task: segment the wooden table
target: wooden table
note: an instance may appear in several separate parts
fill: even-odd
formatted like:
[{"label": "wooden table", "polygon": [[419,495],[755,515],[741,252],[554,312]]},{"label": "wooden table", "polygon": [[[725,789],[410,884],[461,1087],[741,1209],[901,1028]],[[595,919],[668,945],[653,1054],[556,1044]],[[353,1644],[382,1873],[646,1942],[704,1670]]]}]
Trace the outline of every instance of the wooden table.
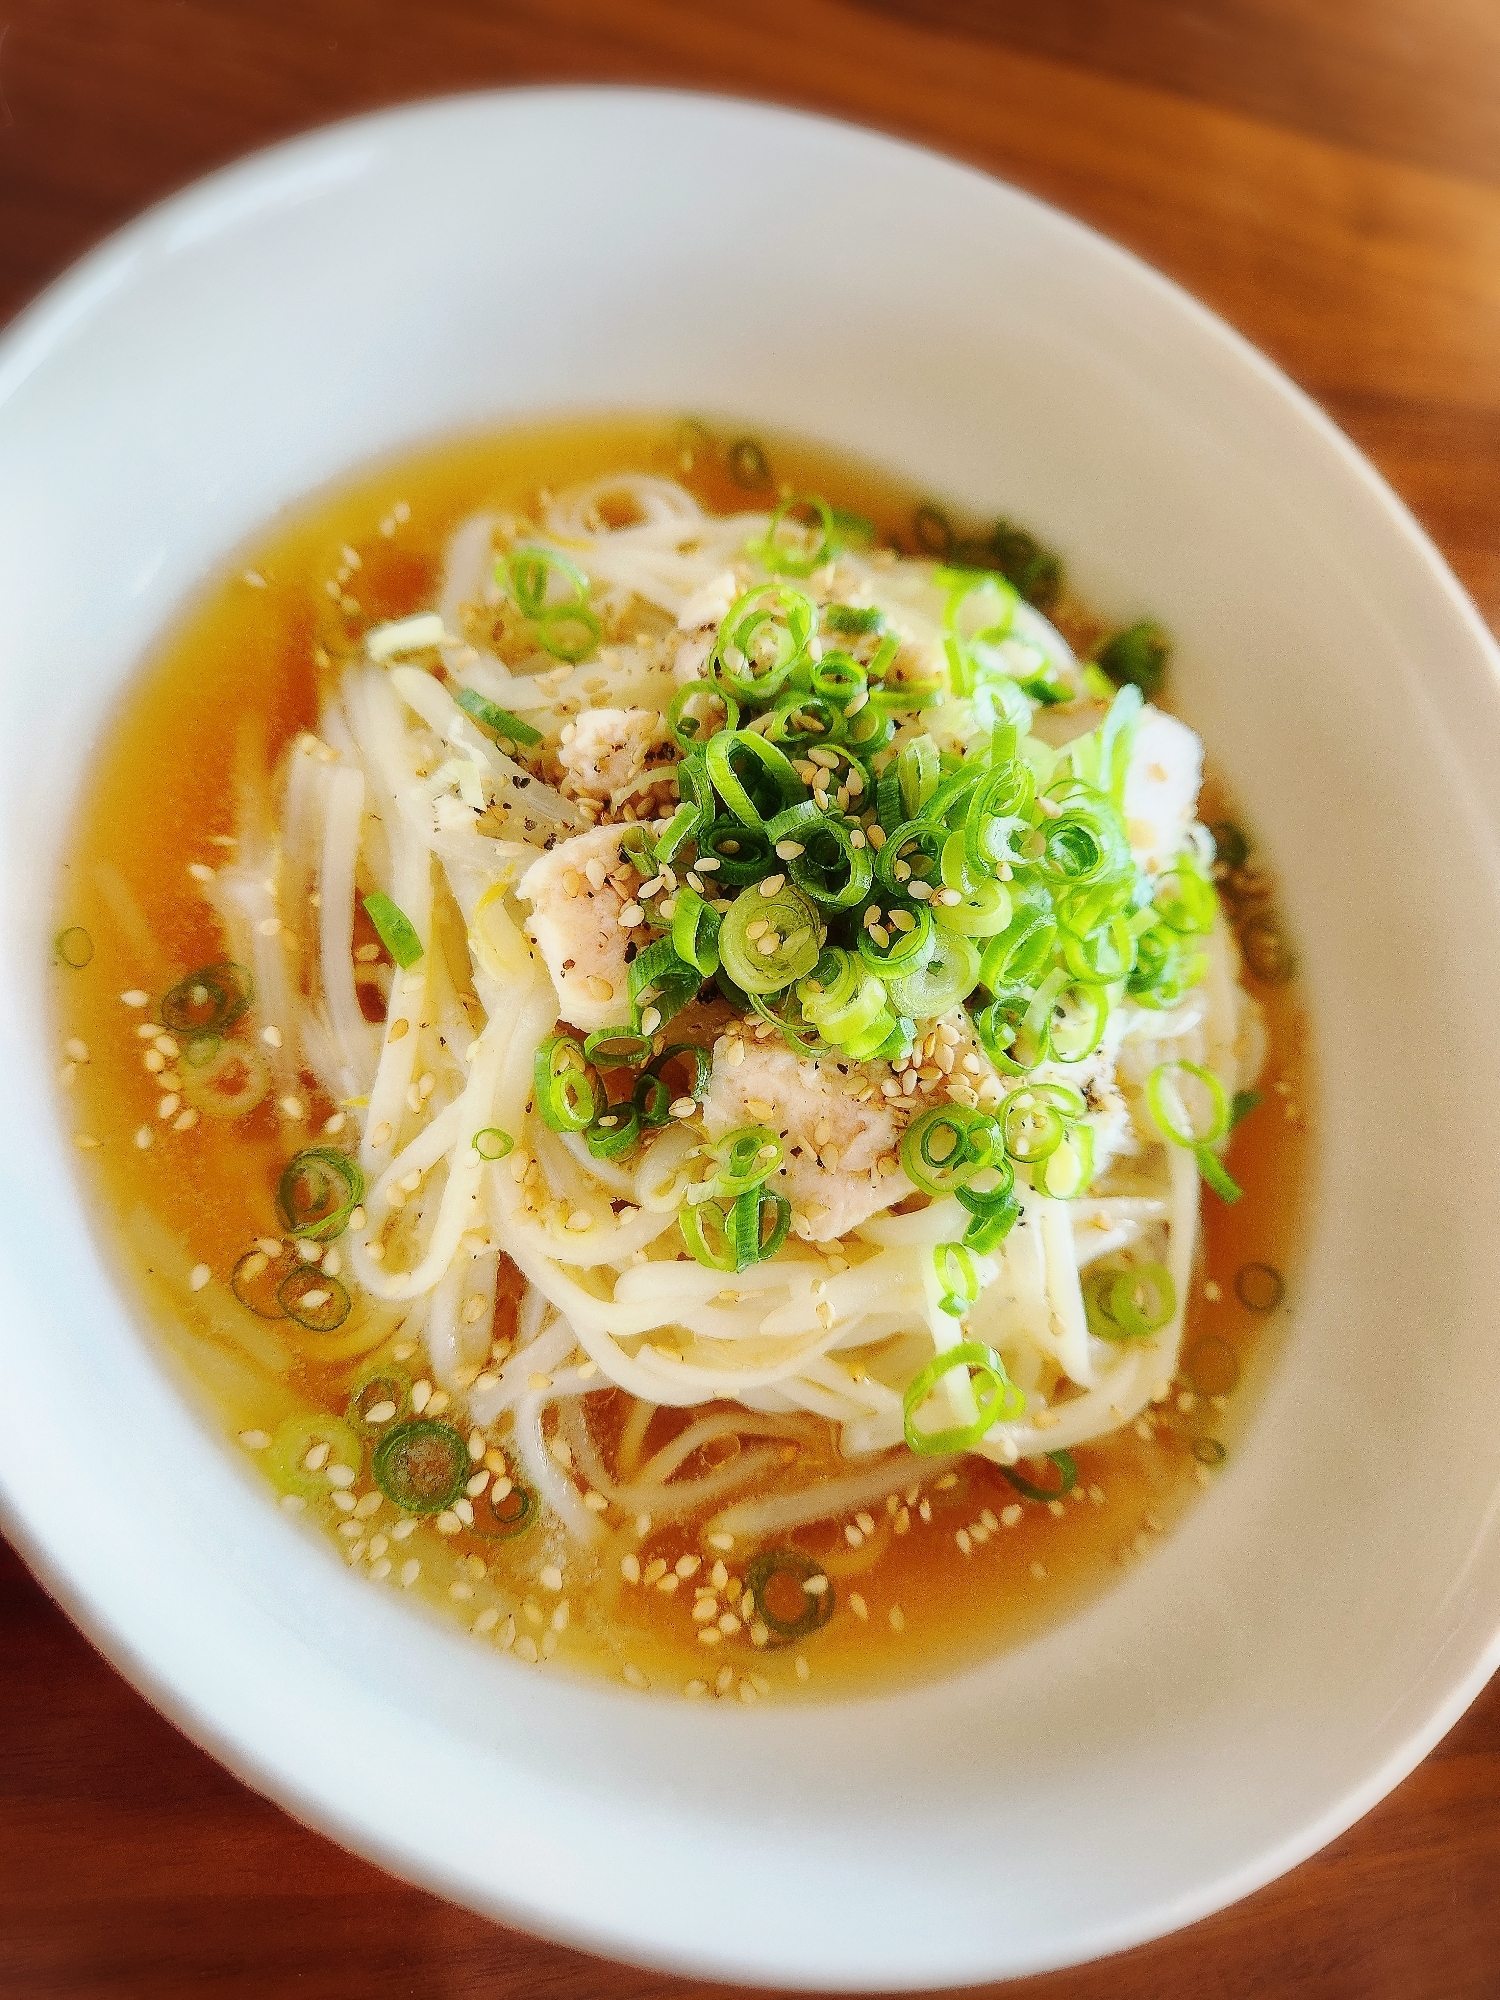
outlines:
[{"label": "wooden table", "polygon": [[[905,135],[981,165],[1089,220],[1183,282],[1279,361],[1355,437],[1425,522],[1494,626],[1500,616],[1500,7],[1490,0],[645,0],[12,0],[0,9],[0,321],[89,245],[144,204],[247,149],[346,113],[415,96],[491,84],[590,79],[698,85],[809,106]],[[0,1996],[22,2000],[58,1995],[344,2000],[545,1994],[551,2000],[638,2000],[705,1990],[511,1935],[391,1880],[294,1823],[196,1751],[104,1665],[0,1544]],[[1192,2000],[1274,1994],[1290,2000],[1494,2000],[1500,1980],[1500,1683],[1398,1792],[1328,1851],[1237,1909],[1119,1960],[1005,1989],[1020,2000]]]}]

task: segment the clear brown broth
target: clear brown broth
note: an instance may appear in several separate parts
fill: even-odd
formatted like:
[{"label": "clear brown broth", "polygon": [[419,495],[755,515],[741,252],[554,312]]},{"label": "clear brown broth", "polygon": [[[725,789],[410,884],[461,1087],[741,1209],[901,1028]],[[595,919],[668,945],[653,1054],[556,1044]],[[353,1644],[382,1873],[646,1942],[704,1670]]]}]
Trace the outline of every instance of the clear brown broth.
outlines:
[{"label": "clear brown broth", "polygon": [[[246,1314],[222,1283],[254,1236],[281,1234],[273,1193],[282,1164],[333,1107],[310,1091],[307,1122],[292,1132],[269,1101],[235,1124],[207,1119],[180,1134],[158,1116],[160,1086],[142,1067],[141,1014],[120,1001],[133,988],[158,996],[187,970],[225,955],[216,919],[185,869],[223,856],[212,837],[234,835],[237,772],[269,772],[297,731],[315,726],[329,665],[367,625],[426,606],[435,596],[450,531],[477,507],[525,509],[538,491],[625,466],[676,475],[716,512],[770,500],[731,478],[721,440],[661,419],[552,424],[441,444],[345,482],[287,513],[213,579],[135,681],[101,734],[59,888],[58,927],[81,926],[94,946],[87,966],[54,970],[58,1040],[81,1039],[89,1060],[65,1068],[65,1117],[97,1145],[79,1153],[95,1216],[141,1319],[215,1427],[230,1441],[309,1406],[342,1412],[360,1356],[341,1353],[341,1340]],[[901,1535],[880,1503],[875,1534],[852,1549],[841,1521],[782,1538],[827,1563],[837,1602],[832,1620],[803,1644],[753,1649],[744,1630],[705,1648],[691,1619],[692,1593],[720,1559],[740,1579],[748,1552],[705,1549],[693,1524],[646,1533],[611,1513],[603,1555],[582,1561],[543,1528],[507,1544],[443,1538],[427,1523],[391,1548],[390,1588],[413,1557],[422,1567],[412,1592],[471,1626],[494,1609],[489,1644],[545,1640],[559,1599],[536,1580],[545,1560],[562,1564],[570,1616],[553,1659],[661,1688],[824,1699],[943,1673],[1034,1634],[1128,1574],[1186,1507],[1226,1472],[1285,1315],[1251,1312],[1235,1297],[1234,1274],[1252,1262],[1291,1274],[1308,1148],[1305,1034],[1295,985],[1251,980],[1269,1027],[1263,1105],[1236,1130],[1229,1163],[1245,1194],[1235,1206],[1206,1197],[1202,1265],[1187,1318],[1185,1368],[1219,1366],[1239,1384],[1217,1403],[1181,1375],[1143,1427],[1077,1450],[1078,1487],[1055,1508],[1027,1501],[1016,1524],[987,1531],[1018,1499],[999,1471],[974,1459],[948,1485],[926,1483]],[[776,481],[868,515],[884,538],[909,547],[914,495],[895,480],[810,445],[765,440]],[[698,1554],[703,1569],[671,1595],[621,1581],[620,1562],[633,1552],[642,1566]],[[591,1400],[593,1420],[608,1458],[628,1404],[617,1391]],[[1265,907],[1253,869],[1230,879],[1231,907]],[[687,1418],[663,1409],[653,1420],[645,1449],[664,1443]],[[311,1509],[347,1558],[338,1514]],[[188,1290],[187,1273],[201,1262],[215,1275],[201,1294]],[[1210,785],[1203,817],[1227,817],[1221,791]],[[1070,606],[1059,617],[1076,637],[1089,621]],[[1224,1472],[1200,1463],[1218,1444],[1227,1452]],[[329,595],[352,547],[360,565]]]}]

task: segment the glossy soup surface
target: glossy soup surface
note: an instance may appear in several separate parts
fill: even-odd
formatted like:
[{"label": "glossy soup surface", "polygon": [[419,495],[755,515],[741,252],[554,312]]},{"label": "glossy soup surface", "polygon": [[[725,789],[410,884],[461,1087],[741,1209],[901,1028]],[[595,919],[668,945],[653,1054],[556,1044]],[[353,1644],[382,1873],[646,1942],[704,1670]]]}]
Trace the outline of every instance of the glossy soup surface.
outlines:
[{"label": "glossy soup surface", "polygon": [[[869,515],[883,537],[914,553],[942,534],[941,517],[893,482],[814,449],[765,440],[770,485],[733,431],[638,420],[540,428],[436,447],[320,495],[273,525],[206,588],[137,680],[102,736],[60,884],[55,981],[62,1096],[97,1220],[142,1320],[230,1445],[252,1465],[266,1456],[256,1445],[299,1408],[341,1412],[374,1354],[357,1321],[326,1335],[246,1310],[228,1286],[232,1270],[260,1239],[282,1238],[274,1192],[283,1164],[338,1111],[313,1087],[235,1121],[191,1115],[172,1037],[158,1045],[159,1000],[186,972],[227,956],[200,877],[231,853],[242,781],[263,782],[294,734],[316,726],[323,683],[367,626],[433,602],[450,531],[480,506],[525,511],[539,489],[626,467],[677,475],[713,510],[772,504],[780,483]],[[1295,987],[1251,972],[1246,980],[1265,1012],[1270,1041],[1260,1107],[1237,1128],[1228,1162],[1245,1195],[1231,1207],[1210,1195],[1179,1374],[1143,1419],[1117,1438],[1076,1450],[1078,1482],[1065,1501],[1025,1497],[981,1459],[863,1514],[784,1536],[829,1571],[834,1615],[802,1642],[756,1646],[737,1612],[750,1550],[709,1548],[694,1525],[659,1527],[609,1511],[603,1554],[580,1559],[545,1521],[508,1541],[403,1520],[363,1473],[345,1495],[281,1502],[375,1587],[407,1590],[525,1662],[581,1665],[654,1689],[755,1699],[836,1695],[935,1674],[1030,1634],[1128,1573],[1186,1506],[1224,1474],[1277,1336],[1276,1284],[1259,1267],[1287,1273],[1306,1150],[1304,1045]],[[1251,856],[1220,880],[1230,917],[1255,927],[1253,960],[1277,976],[1269,895]],[[616,1391],[591,1399],[591,1416],[610,1457],[628,1402]],[[640,1448],[648,1456],[692,1414],[659,1410]],[[502,1348],[512,1329],[518,1283],[502,1284],[494,1334]],[[1066,601],[1056,617],[1076,646],[1100,629]],[[711,1644],[692,1610],[708,1589],[717,1595]],[[425,1357],[397,1349],[395,1360],[420,1385]],[[1211,785],[1200,811],[1210,823],[1225,816]],[[266,1029],[252,1008],[245,1032]]]}]

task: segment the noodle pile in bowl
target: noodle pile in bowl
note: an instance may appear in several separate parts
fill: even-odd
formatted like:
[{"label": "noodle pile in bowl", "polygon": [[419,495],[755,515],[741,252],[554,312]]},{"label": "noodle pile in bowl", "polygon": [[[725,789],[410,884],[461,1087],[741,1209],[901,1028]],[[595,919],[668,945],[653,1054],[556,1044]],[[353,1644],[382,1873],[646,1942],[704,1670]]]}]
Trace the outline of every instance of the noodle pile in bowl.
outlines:
[{"label": "noodle pile in bowl", "polygon": [[[441,599],[430,611],[371,629],[285,761],[275,825],[247,811],[235,860],[206,889],[281,1045],[267,1061],[281,1089],[310,1072],[340,1108],[327,1141],[292,1162],[281,1207],[306,1268],[291,1274],[302,1323],[342,1327],[351,1352],[424,1347],[448,1413],[412,1409],[390,1370],[372,1373],[362,1400],[380,1488],[411,1512],[542,1521],[567,1558],[603,1542],[608,1509],[698,1524],[714,1546],[748,1545],[882,1501],[971,1452],[1010,1468],[1119,1431],[1174,1375],[1205,1181],[1235,1196],[1218,1155],[1264,1044],[1211,883],[1214,843],[1195,817],[1202,753],[1190,730],[1142,700],[1152,634],[1136,627],[1108,657],[1118,688],[999,575],[897,556],[818,500],[719,517],[673,481],[626,473],[543,500],[534,519],[479,515],[453,536]],[[293,1473],[342,1449],[335,1429],[302,1423],[277,1451]],[[635,1399],[608,1444],[589,1422],[589,1399],[611,1389]],[[645,1432],[660,1406],[703,1412],[645,1459]],[[520,1272],[515,1337],[492,1342],[497,1297]],[[278,923],[312,901],[315,926]]]}]

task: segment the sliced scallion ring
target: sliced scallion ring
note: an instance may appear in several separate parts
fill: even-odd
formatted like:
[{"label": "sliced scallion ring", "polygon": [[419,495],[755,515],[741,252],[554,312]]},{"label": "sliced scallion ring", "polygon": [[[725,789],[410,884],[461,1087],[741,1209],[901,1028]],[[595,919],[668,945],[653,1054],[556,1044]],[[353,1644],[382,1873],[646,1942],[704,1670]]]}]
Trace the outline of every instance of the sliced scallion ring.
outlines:
[{"label": "sliced scallion ring", "polygon": [[1236,1297],[1247,1310],[1262,1314],[1272,1312],[1282,1303],[1285,1296],[1285,1284],[1282,1275],[1275,1267],[1262,1263],[1247,1263],[1236,1272],[1233,1282]]},{"label": "sliced scallion ring", "polygon": [[221,1036],[240,1019],[254,999],[254,982],[248,970],[233,961],[225,961],[193,971],[169,990],[160,1001],[159,1016],[164,1027],[176,1035],[216,1034]]},{"label": "sliced scallion ring", "polygon": [[345,1231],[351,1214],[365,1196],[365,1177],[354,1158],[334,1147],[315,1147],[298,1152],[286,1165],[278,1182],[277,1203],[281,1218],[290,1234],[316,1242],[330,1241]]},{"label": "sliced scallion ring", "polygon": [[1078,1478],[1076,1464],[1069,1452],[1061,1450],[1044,1454],[1056,1468],[1059,1475],[1059,1485],[1050,1489],[1038,1485],[1011,1467],[1002,1465],[997,1468],[1010,1485],[1025,1498],[1036,1502],[1049,1503],[1061,1499],[1073,1490]]},{"label": "sliced scallion ring", "polygon": [[[360,1436],[343,1418],[325,1411],[310,1411],[290,1416],[279,1426],[262,1461],[273,1482],[283,1492],[307,1500],[328,1496],[333,1489],[327,1475],[331,1468],[340,1466],[357,1476],[364,1463],[364,1449]],[[318,1461],[312,1467],[306,1463],[310,1457]]]},{"label": "sliced scallion ring", "polygon": [[786,884],[775,894],[766,898],[757,887],[743,890],[724,917],[718,938],[721,961],[730,978],[748,995],[776,993],[812,972],[820,951],[820,924],[814,907],[798,889]]},{"label": "sliced scallion ring", "polygon": [[464,1490],[471,1468],[466,1440],[453,1426],[434,1419],[417,1418],[403,1422],[386,1431],[375,1450],[372,1465],[373,1476],[382,1493],[406,1514],[418,1516],[433,1515],[451,1506]]},{"label": "sliced scallion ring", "polygon": [[[939,1352],[913,1379],[904,1393],[904,1434],[910,1450],[923,1455],[947,1455],[975,1448],[996,1423],[1013,1420],[1026,1414],[1025,1395],[1011,1380],[997,1351],[977,1342],[963,1342]],[[959,1368],[973,1372],[970,1381],[980,1407],[974,1423],[935,1431],[921,1429],[915,1421],[928,1398],[946,1373]]]},{"label": "sliced scallion ring", "polygon": [[277,1297],[286,1316],[309,1331],[323,1333],[334,1331],[348,1319],[352,1303],[348,1292],[338,1278],[325,1274],[316,1265],[299,1262],[284,1279],[278,1289]]},{"label": "sliced scallion ring", "polygon": [[75,924],[60,931],[54,939],[54,954],[58,962],[74,970],[82,970],[90,963],[94,955],[94,942],[88,930]]},{"label": "sliced scallion ring", "polygon": [[532,1526],[540,1514],[538,1497],[532,1488],[510,1476],[502,1475],[491,1480],[480,1495],[473,1497],[473,1532],[488,1540],[508,1540],[520,1535]]},{"label": "sliced scallion ring", "polygon": [[394,901],[383,892],[377,891],[363,899],[363,906],[382,943],[394,962],[403,969],[408,969],[422,958],[424,950],[419,934],[410,920]]},{"label": "sliced scallion ring", "polygon": [[[406,1372],[391,1362],[379,1361],[369,1365],[358,1375],[352,1387],[346,1413],[348,1424],[362,1437],[368,1439],[382,1437],[389,1425],[403,1419],[409,1411],[412,1382]],[[371,1411],[382,1413],[372,1420]]]},{"label": "sliced scallion ring", "polygon": [[586,1130],[598,1113],[600,1096],[593,1069],[588,1063],[582,1046],[571,1036],[556,1032],[538,1047],[533,1066],[534,1095],[538,1114],[550,1131],[575,1132]]},{"label": "sliced scallion ring", "polygon": [[474,689],[462,687],[453,690],[453,699],[463,711],[498,738],[523,748],[532,746],[542,740],[542,733],[514,714],[498,706]]},{"label": "sliced scallion ring", "polygon": [[761,1550],[745,1568],[745,1590],[753,1602],[755,1615],[766,1628],[771,1646],[778,1646],[804,1640],[827,1624],[835,1610],[835,1593],[826,1571],[814,1559],[797,1549]]}]

